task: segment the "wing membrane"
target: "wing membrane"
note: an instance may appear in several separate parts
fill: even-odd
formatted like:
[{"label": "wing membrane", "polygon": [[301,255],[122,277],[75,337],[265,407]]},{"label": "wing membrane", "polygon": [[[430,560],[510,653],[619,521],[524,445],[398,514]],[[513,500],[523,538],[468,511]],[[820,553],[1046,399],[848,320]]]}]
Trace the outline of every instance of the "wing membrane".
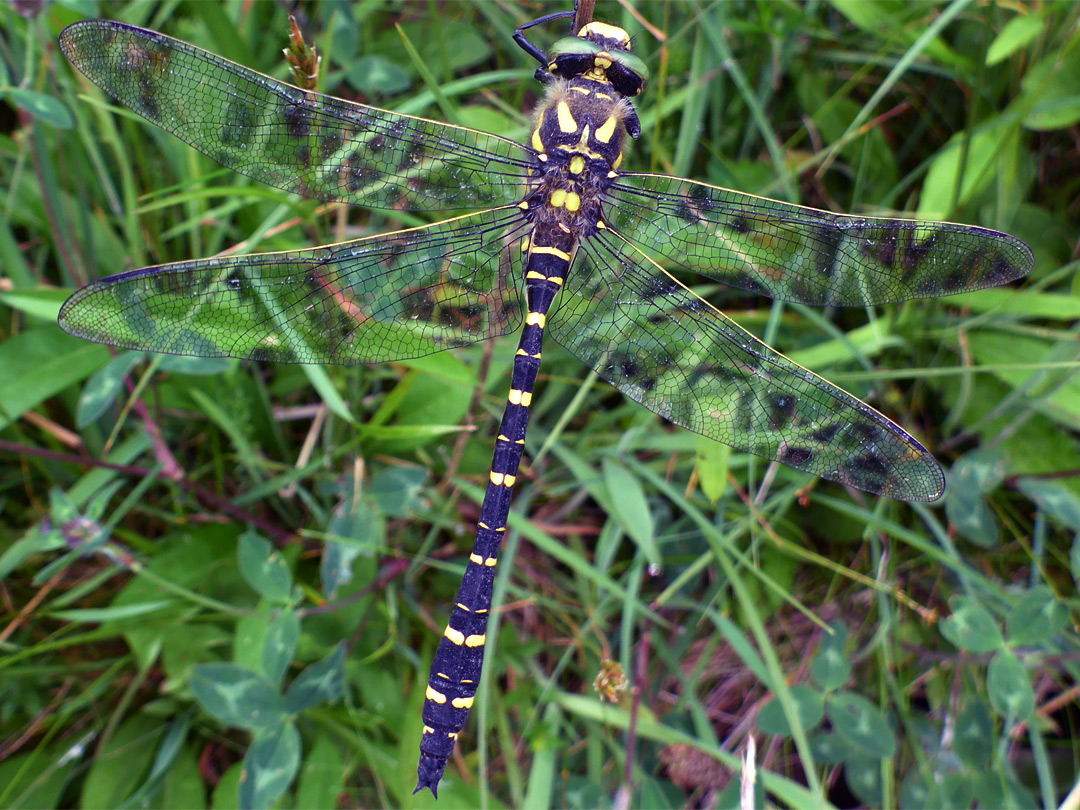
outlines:
[{"label": "wing membrane", "polygon": [[412,358],[516,331],[522,322],[522,304],[507,245],[520,237],[526,227],[516,209],[486,211],[421,227],[308,250],[180,262],[137,270],[102,279],[77,291],[62,307],[58,321],[67,332],[80,337],[125,348],[204,357],[227,356],[281,362],[321,364],[351,364]]},{"label": "wing membrane", "polygon": [[676,424],[743,451],[864,490],[902,500],[935,501],[945,487],[942,473],[936,462],[917,441],[874,409],[772,350],[658,268],[634,246],[612,235],[598,235],[581,249],[548,325],[551,336],[624,394]]},{"label": "wing membrane", "polygon": [[842,215],[754,196],[711,185],[660,175],[632,173],[621,175],[613,187],[609,223],[661,264],[670,263],[717,281],[776,299],[813,305],[865,306],[952,294],[1003,284],[1027,275],[1033,265],[1032,253],[1022,241],[1001,232],[959,224]]},{"label": "wing membrane", "polygon": [[60,46],[71,63],[109,95],[226,167],[277,188],[312,198],[383,208],[393,208],[404,202],[414,210],[466,209],[502,205],[520,198],[520,185],[530,170],[531,152],[516,142],[478,131],[399,114],[297,88],[160,33],[112,21],[90,20],[69,25],[60,35]]}]

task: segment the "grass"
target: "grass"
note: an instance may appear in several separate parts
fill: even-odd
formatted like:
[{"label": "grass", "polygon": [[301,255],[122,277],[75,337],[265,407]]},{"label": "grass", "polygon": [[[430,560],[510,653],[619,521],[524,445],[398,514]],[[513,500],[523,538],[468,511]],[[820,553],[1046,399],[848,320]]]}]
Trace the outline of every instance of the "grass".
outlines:
[{"label": "grass", "polygon": [[[1075,278],[1080,190],[1080,40],[1077,5],[837,3],[663,3],[599,6],[596,16],[628,28],[653,77],[639,105],[643,128],[629,164],[835,210],[906,213],[1009,230],[1034,248],[1036,269],[1022,286],[866,311],[820,311],[707,289],[726,312],[779,349],[883,410],[920,438],[949,471],[945,502],[927,507],[876,499],[735,453],[668,424],[612,391],[554,343],[545,352],[522,473],[499,570],[483,683],[440,794],[440,807],[737,806],[740,759],[755,740],[758,800],[789,807],[1055,807],[1076,787],[1080,469]],[[69,69],[55,46],[59,29],[80,17],[74,5],[52,4],[25,18],[0,7],[0,55],[9,87],[0,106],[0,172],[6,191],[0,222],[0,642],[0,802],[6,806],[235,806],[245,754],[258,802],[287,789],[280,806],[431,806],[431,796],[411,796],[426,672],[464,566],[517,338],[388,366],[310,368],[133,356],[65,336],[54,323],[59,303],[79,284],[124,269],[241,249],[251,252],[305,247],[416,223],[408,213],[326,210],[234,175],[104,99]],[[307,4],[301,21],[323,54],[320,90],[526,140],[535,69],[508,37],[514,26],[552,9],[537,3]],[[278,3],[101,4],[101,16],[147,25],[280,77],[288,23]],[[224,682],[246,671],[235,687],[281,721],[255,734],[220,702]],[[546,47],[562,29],[538,28],[534,38]]]}]

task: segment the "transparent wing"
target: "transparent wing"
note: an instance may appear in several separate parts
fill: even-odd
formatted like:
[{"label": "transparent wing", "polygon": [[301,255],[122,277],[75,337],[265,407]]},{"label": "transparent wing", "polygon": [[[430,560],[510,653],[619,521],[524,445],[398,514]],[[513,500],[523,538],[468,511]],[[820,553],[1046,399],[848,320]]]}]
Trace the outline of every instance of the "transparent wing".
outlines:
[{"label": "transparent wing", "polygon": [[935,460],[913,437],[869,406],[774,351],[674,280],[632,245],[613,234],[600,234],[584,243],[548,323],[551,336],[627,396],[674,423],[735,448],[869,492],[902,500],[933,501],[944,491],[944,477]]},{"label": "transparent wing", "polygon": [[741,193],[728,189],[662,175],[622,174],[611,188],[608,223],[664,266],[684,268],[716,281],[771,298],[814,305],[865,306],[952,294],[1003,284],[1025,276],[1032,269],[1033,257],[1027,245],[1010,235],[982,228],[948,223],[875,218],[836,214]]},{"label": "transparent wing", "polygon": [[318,199],[389,209],[403,203],[415,210],[465,209],[496,206],[517,200],[531,164],[531,151],[512,141],[481,132],[378,109],[297,88],[170,37],[149,30],[106,20],[88,20],[70,25],[60,34],[60,47],[70,62],[109,95],[226,167],[277,188]]},{"label": "transparent wing", "polygon": [[205,357],[227,356],[271,361],[319,364],[349,364],[413,358],[515,331],[521,324],[522,303],[507,244],[519,239],[527,228],[516,208],[481,212],[428,226],[300,251],[189,261],[141,269],[102,279],[77,291],[62,307],[58,321],[67,333],[124,348]]}]

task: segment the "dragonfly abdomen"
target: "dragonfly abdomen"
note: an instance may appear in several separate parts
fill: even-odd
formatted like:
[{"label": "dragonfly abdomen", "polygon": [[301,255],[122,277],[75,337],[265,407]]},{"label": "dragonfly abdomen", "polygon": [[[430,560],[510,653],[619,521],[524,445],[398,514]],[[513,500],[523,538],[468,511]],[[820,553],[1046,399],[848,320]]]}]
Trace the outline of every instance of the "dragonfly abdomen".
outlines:
[{"label": "dragonfly abdomen", "polygon": [[460,731],[465,725],[480,680],[495,568],[510,509],[512,493],[524,447],[529,409],[541,358],[543,335],[547,314],[569,268],[575,246],[574,238],[558,229],[548,236],[535,233],[521,242],[524,261],[527,313],[513,364],[510,390],[497,436],[488,484],[479,516],[474,544],[447,628],[439,642],[426,689],[416,791],[429,787],[434,794]]}]

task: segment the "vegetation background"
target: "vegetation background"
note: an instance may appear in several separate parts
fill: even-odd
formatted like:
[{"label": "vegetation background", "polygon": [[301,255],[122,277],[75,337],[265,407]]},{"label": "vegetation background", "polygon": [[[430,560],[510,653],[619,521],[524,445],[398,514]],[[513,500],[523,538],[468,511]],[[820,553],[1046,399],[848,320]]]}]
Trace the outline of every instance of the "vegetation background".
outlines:
[{"label": "vegetation background", "polygon": [[[439,807],[737,806],[740,758],[755,741],[759,806],[1056,807],[1078,783],[1080,491],[1077,258],[1080,230],[1080,5],[1072,2],[665,2],[600,4],[595,16],[629,29],[654,78],[638,103],[644,131],[628,164],[839,211],[920,215],[1008,230],[1033,246],[1036,269],[1021,286],[868,311],[819,311],[701,287],[734,318],[789,355],[881,408],[921,439],[949,471],[949,494],[934,507],[879,500],[747,457],[671,426],[600,383],[554,343],[545,354],[516,504],[500,563],[484,681],[440,794]],[[532,2],[13,2],[0,6],[0,751],[0,806],[19,807],[433,806],[430,795],[412,796],[425,677],[467,556],[516,338],[390,366],[311,368],[140,356],[70,338],[54,324],[62,299],[86,281],[133,267],[233,251],[282,250],[381,232],[415,219],[306,202],[234,175],[110,102],[66,65],[55,43],[62,26],[93,15],[149,26],[284,79],[289,11],[322,53],[319,89],[348,98],[524,139],[539,92],[532,62],[509,39],[516,25],[562,7]],[[531,32],[543,48],[565,32],[558,24]]]}]

